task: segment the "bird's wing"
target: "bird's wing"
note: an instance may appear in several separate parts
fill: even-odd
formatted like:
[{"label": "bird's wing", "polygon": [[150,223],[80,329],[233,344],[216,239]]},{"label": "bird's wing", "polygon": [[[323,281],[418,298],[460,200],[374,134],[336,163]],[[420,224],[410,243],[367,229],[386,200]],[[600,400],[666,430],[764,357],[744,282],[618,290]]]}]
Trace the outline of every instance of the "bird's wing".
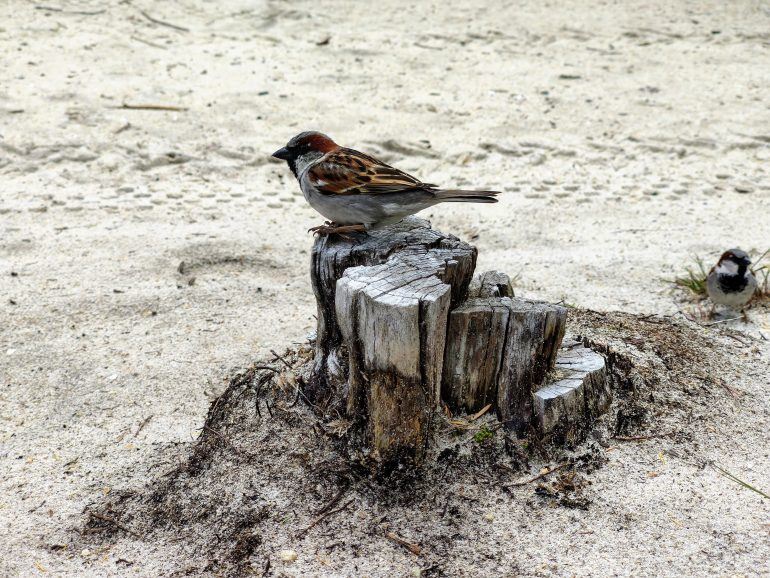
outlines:
[{"label": "bird's wing", "polygon": [[352,149],[340,148],[324,157],[309,169],[306,178],[321,193],[327,195],[346,195],[379,194],[418,190],[432,193],[435,185],[424,183],[413,177],[372,157]]}]

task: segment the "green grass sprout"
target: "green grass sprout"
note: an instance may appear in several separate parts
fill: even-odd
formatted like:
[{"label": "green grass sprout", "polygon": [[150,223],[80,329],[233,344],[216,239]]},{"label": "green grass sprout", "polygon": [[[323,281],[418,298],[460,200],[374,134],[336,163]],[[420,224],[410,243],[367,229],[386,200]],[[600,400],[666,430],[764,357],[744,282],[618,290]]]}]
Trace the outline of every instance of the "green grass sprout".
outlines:
[{"label": "green grass sprout", "polygon": [[763,498],[770,499],[770,495],[758,489],[744,481],[738,478],[729,472],[725,470],[716,464],[712,464],[714,468],[718,470],[723,475],[732,481],[750,490],[755,492],[763,497]]}]

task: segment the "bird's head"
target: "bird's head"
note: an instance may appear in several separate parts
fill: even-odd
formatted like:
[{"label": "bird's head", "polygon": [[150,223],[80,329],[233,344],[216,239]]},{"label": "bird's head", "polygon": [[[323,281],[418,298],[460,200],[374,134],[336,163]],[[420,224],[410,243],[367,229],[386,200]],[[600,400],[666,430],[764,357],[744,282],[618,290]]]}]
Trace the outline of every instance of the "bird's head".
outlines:
[{"label": "bird's head", "polygon": [[324,134],[314,131],[301,132],[290,140],[286,145],[272,154],[273,157],[287,161],[290,168],[296,177],[299,176],[306,167],[326,154],[333,151],[339,147],[333,140]]},{"label": "bird's head", "polygon": [[719,260],[719,264],[726,262],[731,262],[740,267],[748,267],[751,263],[749,256],[745,251],[736,248],[727,251],[723,253]]},{"label": "bird's head", "polygon": [[730,275],[738,275],[742,276],[746,274],[748,268],[751,263],[749,256],[745,251],[738,249],[731,249],[722,254],[716,266],[716,271],[721,274]]}]

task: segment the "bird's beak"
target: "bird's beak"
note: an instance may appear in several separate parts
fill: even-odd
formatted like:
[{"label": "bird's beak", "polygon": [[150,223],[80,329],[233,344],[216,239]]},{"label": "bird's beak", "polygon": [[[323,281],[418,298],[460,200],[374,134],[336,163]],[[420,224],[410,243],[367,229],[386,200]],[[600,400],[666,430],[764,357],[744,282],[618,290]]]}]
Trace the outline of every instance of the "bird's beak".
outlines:
[{"label": "bird's beak", "polygon": [[272,157],[283,160],[287,160],[291,158],[291,153],[287,147],[283,147],[272,153]]}]

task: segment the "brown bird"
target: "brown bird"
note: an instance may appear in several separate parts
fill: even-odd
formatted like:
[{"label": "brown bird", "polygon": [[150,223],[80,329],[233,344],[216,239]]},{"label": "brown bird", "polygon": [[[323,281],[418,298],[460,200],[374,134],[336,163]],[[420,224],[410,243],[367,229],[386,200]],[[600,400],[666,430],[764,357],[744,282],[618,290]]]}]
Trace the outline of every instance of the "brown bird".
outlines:
[{"label": "brown bird", "polygon": [[407,216],[442,202],[496,203],[498,191],[478,190],[442,189],[433,184],[425,183],[410,175],[361,152],[339,146],[330,137],[318,132],[311,131],[298,134],[272,156],[287,162],[309,204],[329,221],[324,225],[310,229],[317,234],[325,234],[363,231],[397,222]]}]

